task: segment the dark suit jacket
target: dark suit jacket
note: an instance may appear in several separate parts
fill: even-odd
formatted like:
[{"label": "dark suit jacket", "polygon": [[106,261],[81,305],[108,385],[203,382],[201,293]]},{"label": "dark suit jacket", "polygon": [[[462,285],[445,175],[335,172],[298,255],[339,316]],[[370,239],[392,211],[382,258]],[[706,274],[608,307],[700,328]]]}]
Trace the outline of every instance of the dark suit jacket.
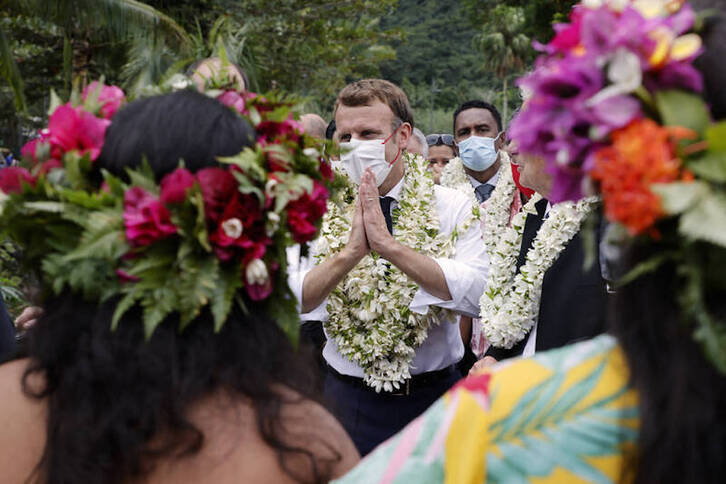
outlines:
[{"label": "dark suit jacket", "polygon": [[[579,231],[561,253],[558,258],[544,275],[537,326],[536,351],[542,351],[560,347],[577,341],[591,338],[606,331],[606,318],[607,296],[606,285],[601,273],[599,255],[596,261],[588,270],[584,270],[584,247]],[[517,263],[519,268],[524,262],[527,254],[542,223],[547,201],[543,200],[537,204],[538,214],[530,214],[525,223],[520,254]],[[499,360],[521,355],[527,341],[527,336],[511,349],[491,348],[486,353]]]},{"label": "dark suit jacket", "polygon": [[13,323],[7,311],[2,297],[0,297],[0,363],[13,355],[15,350],[15,332]]}]

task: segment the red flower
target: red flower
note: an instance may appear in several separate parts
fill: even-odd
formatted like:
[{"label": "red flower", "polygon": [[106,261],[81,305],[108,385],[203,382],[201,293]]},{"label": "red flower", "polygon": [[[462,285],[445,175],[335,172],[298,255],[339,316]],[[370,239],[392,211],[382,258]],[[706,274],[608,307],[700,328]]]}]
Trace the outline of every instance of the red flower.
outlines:
[{"label": "red flower", "polygon": [[651,229],[658,219],[664,216],[659,197],[651,191],[650,186],[655,183],[663,183],[690,179],[690,173],[683,170],[681,161],[676,157],[674,139],[689,137],[691,133],[663,127],[648,118],[631,122],[627,126],[612,133],[612,144],[596,152],[594,156],[595,162],[591,175],[594,180],[599,181],[607,217],[626,226],[631,234],[641,234]]},{"label": "red flower", "polygon": [[332,181],[334,178],[334,174],[331,165],[322,158],[320,159],[319,168],[322,176],[325,180]]},{"label": "red flower", "polygon": [[184,202],[187,190],[193,186],[195,182],[195,177],[191,172],[183,168],[177,168],[175,171],[165,176],[162,180],[160,186],[160,197],[161,201],[167,204],[176,204]]},{"label": "red flower", "polygon": [[306,243],[313,239],[317,231],[315,224],[325,213],[327,209],[328,191],[323,184],[318,181],[314,181],[314,188],[312,194],[305,193],[296,200],[290,202],[287,206],[287,222],[292,232],[293,238],[297,243]]},{"label": "red flower", "polygon": [[278,138],[286,138],[294,141],[298,141],[303,131],[302,124],[290,117],[283,122],[267,121],[261,122],[256,128],[258,137],[268,140],[272,140]]},{"label": "red flower", "polygon": [[0,169],[0,190],[7,194],[12,193],[22,193],[22,185],[24,183],[33,187],[35,186],[36,180],[25,168],[17,167],[8,167],[6,168]]},{"label": "red flower", "polygon": [[[98,96],[98,101],[101,106],[99,113],[104,119],[111,119],[117,111],[126,100],[125,94],[119,87],[115,86],[100,85],[100,92]],[[88,95],[96,92],[99,88],[99,83],[94,81],[85,88],[82,94],[82,99],[85,101]]]},{"label": "red flower", "polygon": [[[51,144],[61,149],[63,153],[73,150],[78,150],[82,155],[89,153],[92,161],[96,159],[100,153],[103,145],[105,132],[110,123],[108,119],[101,119],[85,111],[81,107],[74,108],[69,104],[58,107],[50,117],[48,126]],[[61,156],[52,156],[57,159]]]},{"label": "red flower", "polygon": [[6,168],[0,169],[0,191],[1,191],[7,194],[16,193],[22,193],[23,189],[23,183],[35,187],[36,180],[25,168],[17,167],[8,167]]},{"label": "red flower", "polygon": [[123,215],[127,240],[134,246],[144,246],[169,236],[177,232],[177,228],[171,223],[169,211],[156,197],[139,187],[133,187],[125,192],[124,201],[124,211]]},{"label": "red flower", "polygon": [[121,283],[139,282],[141,280],[138,277],[131,275],[125,271],[121,269],[118,269],[115,271],[118,276]]},{"label": "red flower", "polygon": [[217,100],[226,106],[232,108],[241,114],[246,114],[245,105],[245,98],[237,92],[233,90],[228,90],[223,93],[217,97]]},{"label": "red flower", "polygon": [[264,214],[257,198],[253,195],[244,195],[236,192],[224,209],[215,230],[211,231],[210,240],[220,260],[227,261],[231,259],[238,253],[242,252],[242,263],[244,264],[256,258],[262,258],[266,252],[266,247],[272,241],[265,235]]},{"label": "red flower", "polygon": [[260,301],[265,299],[270,296],[273,290],[272,278],[268,278],[264,284],[246,284],[245,288],[251,300],[256,301]]},{"label": "red flower", "polygon": [[216,223],[220,218],[227,205],[236,193],[238,193],[238,183],[232,174],[227,170],[216,167],[200,169],[196,174],[196,178],[201,190],[205,208],[205,215],[208,220]]}]

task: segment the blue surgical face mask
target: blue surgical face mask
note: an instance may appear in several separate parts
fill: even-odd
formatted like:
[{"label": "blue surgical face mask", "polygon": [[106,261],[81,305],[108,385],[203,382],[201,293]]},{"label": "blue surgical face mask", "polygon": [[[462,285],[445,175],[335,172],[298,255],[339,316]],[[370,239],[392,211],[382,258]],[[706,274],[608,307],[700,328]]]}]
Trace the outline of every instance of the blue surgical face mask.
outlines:
[{"label": "blue surgical face mask", "polygon": [[471,170],[479,172],[484,171],[491,167],[495,162],[498,156],[498,151],[494,145],[499,136],[498,134],[496,138],[472,136],[458,143],[459,151],[459,155],[464,165]]}]

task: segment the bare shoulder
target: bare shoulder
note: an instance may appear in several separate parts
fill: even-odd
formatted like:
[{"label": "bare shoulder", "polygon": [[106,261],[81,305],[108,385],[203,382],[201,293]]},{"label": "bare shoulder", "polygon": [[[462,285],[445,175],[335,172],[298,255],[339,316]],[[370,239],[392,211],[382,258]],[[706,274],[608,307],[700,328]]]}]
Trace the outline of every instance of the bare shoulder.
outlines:
[{"label": "bare shoulder", "polygon": [[204,443],[200,452],[182,459],[165,458],[157,464],[154,472],[146,482],[183,484],[201,482],[229,483],[246,482],[281,484],[313,481],[316,469],[318,475],[324,482],[343,475],[358,462],[359,456],[352,442],[335,418],[321,406],[284,387],[276,387],[283,399],[278,418],[273,419],[274,430],[280,441],[278,445],[288,448],[298,448],[303,452],[286,452],[282,461],[279,449],[266,440],[261,429],[256,407],[250,400],[221,391],[201,400],[190,411],[189,418],[204,435]]},{"label": "bare shoulder", "polygon": [[[0,469],[3,469],[3,482],[12,483],[21,483],[26,481],[40,460],[45,442],[47,407],[44,401],[35,399],[28,396],[23,392],[22,381],[23,375],[28,364],[28,360],[18,360],[0,365],[0,432]],[[38,376],[30,376],[28,382],[31,386],[43,384]]]},{"label": "bare shoulder", "polygon": [[[282,420],[290,444],[308,449],[314,455],[318,468],[330,479],[340,477],[357,464],[360,459],[358,452],[350,438],[336,418],[320,404],[305,398],[290,389],[282,388],[281,393],[286,400],[282,410]],[[310,459],[300,456],[294,460],[295,464],[302,467],[304,472],[312,472]]]}]

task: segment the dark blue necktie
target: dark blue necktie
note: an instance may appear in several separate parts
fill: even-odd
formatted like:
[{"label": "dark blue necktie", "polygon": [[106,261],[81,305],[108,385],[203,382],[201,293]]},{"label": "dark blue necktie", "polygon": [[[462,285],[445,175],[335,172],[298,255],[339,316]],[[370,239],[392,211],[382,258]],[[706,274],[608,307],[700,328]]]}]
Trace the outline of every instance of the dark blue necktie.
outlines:
[{"label": "dark blue necktie", "polygon": [[477,199],[479,203],[482,203],[488,199],[491,195],[495,187],[496,186],[486,183],[488,184],[481,184],[475,188],[475,194]]},{"label": "dark blue necktie", "polygon": [[393,223],[391,213],[391,205],[394,200],[395,199],[391,197],[388,196],[384,197],[380,197],[379,200],[382,211],[385,218],[388,231],[392,234]]}]

